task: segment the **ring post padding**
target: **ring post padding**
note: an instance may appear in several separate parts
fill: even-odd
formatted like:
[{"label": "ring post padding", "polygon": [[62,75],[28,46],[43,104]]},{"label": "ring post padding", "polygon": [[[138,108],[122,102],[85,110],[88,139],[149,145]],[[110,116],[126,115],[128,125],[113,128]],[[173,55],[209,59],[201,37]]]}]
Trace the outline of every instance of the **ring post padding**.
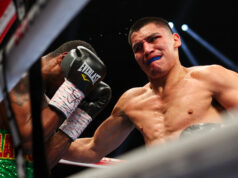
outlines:
[{"label": "ring post padding", "polygon": [[[44,52],[52,42],[61,32],[89,1],[90,0],[72,0],[68,1],[62,0],[49,0],[46,5],[35,18],[29,27],[21,40],[18,45],[14,46],[7,56],[7,64],[6,68],[7,74],[7,80],[8,90],[10,90],[14,87],[24,74],[37,59],[39,59]],[[3,95],[0,90],[0,101],[2,101]]]}]

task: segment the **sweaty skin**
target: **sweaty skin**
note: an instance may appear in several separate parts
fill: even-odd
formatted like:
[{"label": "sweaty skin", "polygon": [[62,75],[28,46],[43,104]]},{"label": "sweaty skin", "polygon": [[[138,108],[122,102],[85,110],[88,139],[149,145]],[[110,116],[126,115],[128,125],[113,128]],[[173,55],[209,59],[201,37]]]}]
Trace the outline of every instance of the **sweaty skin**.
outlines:
[{"label": "sweaty skin", "polygon": [[[184,129],[194,124],[207,122],[210,123],[221,123],[220,112],[225,109],[230,109],[238,106],[238,74],[219,65],[199,66],[187,68],[182,66],[179,59],[178,49],[181,44],[180,36],[175,33],[173,34],[164,26],[151,23],[145,25],[137,31],[132,33],[131,38],[131,44],[136,61],[147,76],[149,81],[145,86],[131,89],[127,91],[120,97],[111,114],[98,128],[92,138],[82,138],[77,140],[71,144],[69,150],[65,153],[64,159],[83,162],[94,162],[98,161],[118,147],[126,138],[133,129],[137,128],[143,136],[146,145],[151,145],[156,143],[162,144],[172,140],[178,139],[179,136]],[[152,59],[160,56],[160,59],[147,63]]]},{"label": "sweaty skin", "polygon": [[[70,50],[75,48],[78,46],[84,46],[89,49],[95,52],[92,46],[88,43],[84,41],[78,40],[74,40],[65,43],[60,46],[55,50],[49,53],[41,58],[41,70],[43,81],[43,85],[45,97],[42,98],[42,107],[41,118],[43,133],[43,138],[46,154],[45,154],[49,168],[53,168],[62,157],[62,155],[67,150],[71,143],[72,139],[62,131],[58,129],[64,120],[61,114],[54,110],[48,106],[49,98],[53,98],[52,97],[65,80],[65,76],[61,67],[61,63],[64,58]],[[22,78],[14,88],[9,92],[9,96],[12,109],[13,110],[21,138],[24,153],[31,154],[32,152],[32,127],[31,104],[29,88],[29,81],[27,75]],[[6,113],[6,109],[3,102],[0,102],[0,132],[2,129],[2,134],[6,132],[11,136],[8,126],[8,122]],[[8,153],[11,146],[12,153],[14,149],[11,141],[9,141],[9,144],[2,144],[1,151]],[[2,165],[3,169],[0,171],[0,175],[5,172],[10,174],[12,172],[16,174],[16,171],[8,167],[7,170],[5,165]],[[2,154],[5,156],[1,159],[11,160],[16,168],[15,156],[14,154],[8,159],[6,159],[7,155]],[[4,142],[2,138],[2,143]]]},{"label": "sweaty skin", "polygon": [[[27,74],[19,82],[9,93],[9,97],[11,101],[11,106],[13,110],[19,131],[22,141],[22,145],[25,153],[30,154],[32,153],[32,128],[31,107],[29,91],[29,82]],[[44,140],[46,143],[46,155],[49,167],[52,168],[57,162],[61,158],[61,154],[67,149],[71,141],[67,136],[59,131],[56,134],[56,130],[62,122],[64,120],[57,113],[49,108],[45,97],[42,102],[42,124],[44,136]],[[62,75],[60,71],[60,60],[62,60],[65,54],[62,54],[58,56],[50,59],[42,57],[42,76],[44,80],[48,82],[46,86],[50,86],[48,88],[49,94],[62,83]],[[6,113],[6,109],[3,100],[0,104],[0,130],[7,131],[10,133],[8,126],[8,122]],[[12,160],[14,166],[16,167],[15,159],[13,156]],[[12,145],[12,149],[14,149],[11,140],[8,145]],[[3,146],[2,148],[0,150],[3,150]],[[11,170],[10,168],[6,170]],[[0,170],[1,175],[2,170]]]},{"label": "sweaty skin", "polygon": [[142,134],[146,144],[159,143],[163,143],[169,140],[172,140],[179,137],[180,133],[187,127],[196,123],[211,122],[221,122],[218,111],[215,107],[211,105],[212,99],[212,92],[208,90],[206,83],[198,80],[192,75],[195,75],[197,69],[185,69],[180,79],[177,83],[163,91],[156,91],[151,88],[150,84],[145,85],[144,87],[131,89],[126,97],[126,102],[122,105],[124,113]]}]

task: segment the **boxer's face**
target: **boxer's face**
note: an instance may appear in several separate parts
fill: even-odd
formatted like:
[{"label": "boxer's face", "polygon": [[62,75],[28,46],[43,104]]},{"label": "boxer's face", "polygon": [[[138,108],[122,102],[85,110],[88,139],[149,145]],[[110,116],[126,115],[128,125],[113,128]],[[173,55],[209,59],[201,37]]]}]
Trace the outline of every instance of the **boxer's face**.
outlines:
[{"label": "boxer's face", "polygon": [[181,44],[179,36],[176,34],[172,34],[167,28],[160,25],[157,25],[153,23],[149,23],[141,28],[139,31],[132,33],[131,38],[132,47],[136,61],[140,66],[142,70],[146,73],[149,78],[158,78],[162,77],[167,74],[169,70],[173,67],[176,62],[175,58],[178,58],[178,48]]}]

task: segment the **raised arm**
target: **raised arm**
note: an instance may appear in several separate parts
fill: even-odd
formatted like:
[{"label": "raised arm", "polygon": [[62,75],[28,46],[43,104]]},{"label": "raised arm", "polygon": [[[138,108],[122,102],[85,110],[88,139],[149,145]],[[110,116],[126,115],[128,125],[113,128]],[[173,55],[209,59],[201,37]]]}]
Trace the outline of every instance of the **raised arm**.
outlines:
[{"label": "raised arm", "polygon": [[[23,140],[23,145],[27,152],[31,150],[32,132],[32,125],[31,110],[31,106],[29,93],[28,86],[29,88],[28,76],[25,76],[14,88],[10,93],[11,104],[13,109],[18,126],[21,135]],[[43,104],[42,117],[42,125],[44,129],[44,138],[47,138],[54,133],[57,127],[59,127],[60,123],[63,121],[59,115],[55,112],[50,109],[47,105],[45,99],[43,99],[42,104]]]},{"label": "raised arm", "polygon": [[130,133],[135,127],[133,123],[130,120],[125,113],[125,108],[127,104],[130,97],[132,97],[131,92],[125,92],[122,96],[117,103],[113,110],[111,115],[99,126],[95,132],[94,136],[91,138],[82,138],[78,139],[70,144],[69,150],[65,154],[63,158],[69,160],[73,161],[86,162],[96,162],[100,160],[100,159],[108,154],[118,147],[127,137]]},{"label": "raised arm", "polygon": [[[61,158],[64,153],[69,147],[72,141],[74,141],[74,137],[72,137],[73,132],[77,134],[77,138],[92,120],[93,119],[104,109],[109,102],[111,98],[111,90],[110,86],[105,83],[101,81],[90,93],[68,119],[64,121],[64,122],[59,128],[58,132],[51,137],[46,144],[47,158],[50,168],[54,167]],[[69,130],[64,130],[69,127]]]},{"label": "raised arm", "polygon": [[[77,116],[73,120],[68,119],[77,108],[77,107],[81,102],[98,83],[105,77],[106,71],[106,67],[102,61],[92,52],[88,49],[82,46],[78,46],[76,49],[72,49],[70,52],[61,54],[54,57],[42,57],[42,71],[44,82],[43,84],[52,83],[50,88],[54,87],[56,90],[53,96],[49,101],[49,105],[47,104],[42,111],[42,123],[44,131],[44,137],[46,141],[55,131],[62,122],[62,117],[67,122],[61,130],[73,139],[76,139],[79,133],[76,128],[80,128],[80,121]],[[13,109],[16,115],[16,118],[21,135],[23,140],[22,140],[26,150],[31,151],[32,132],[31,119],[31,109],[28,87],[28,80],[26,76],[13,90],[10,94]],[[71,129],[72,125],[75,130]],[[60,84],[58,85],[57,80]]]},{"label": "raised arm", "polygon": [[111,152],[119,146],[127,137],[134,128],[134,126],[130,121],[129,119],[124,116],[116,115],[114,112],[110,117],[103,122],[96,131],[93,137],[91,138],[82,138],[78,139],[74,142],[72,142],[70,146],[68,151],[65,154],[63,158],[69,160],[73,161],[86,162],[88,163],[93,162],[97,162],[102,158]]}]

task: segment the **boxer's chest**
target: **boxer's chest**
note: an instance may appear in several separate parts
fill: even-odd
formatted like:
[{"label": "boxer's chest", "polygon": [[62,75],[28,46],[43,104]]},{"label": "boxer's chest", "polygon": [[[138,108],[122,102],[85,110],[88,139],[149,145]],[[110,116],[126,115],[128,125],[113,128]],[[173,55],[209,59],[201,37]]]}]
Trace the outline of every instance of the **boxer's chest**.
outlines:
[{"label": "boxer's chest", "polygon": [[166,96],[162,97],[156,95],[152,95],[141,99],[136,101],[128,114],[130,119],[143,134],[147,137],[155,138],[159,137],[161,138],[167,135],[172,134],[194,123],[196,123],[203,119],[204,116],[209,112],[211,112],[211,105],[212,97],[210,92],[204,86],[199,83],[193,83],[193,85],[189,85],[186,81],[180,84],[182,85],[177,85],[166,94]]}]

